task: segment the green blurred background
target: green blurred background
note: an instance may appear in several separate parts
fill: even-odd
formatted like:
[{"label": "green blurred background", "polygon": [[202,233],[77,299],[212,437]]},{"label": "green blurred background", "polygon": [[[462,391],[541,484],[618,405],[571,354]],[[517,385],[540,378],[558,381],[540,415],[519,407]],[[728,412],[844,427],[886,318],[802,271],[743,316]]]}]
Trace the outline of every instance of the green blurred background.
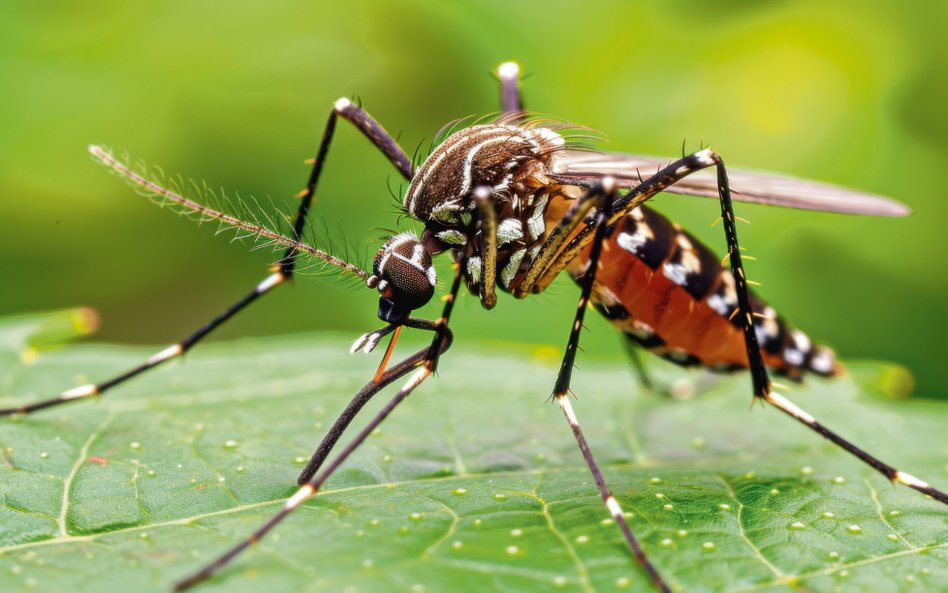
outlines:
[{"label": "green blurred background", "polygon": [[[878,358],[901,362],[915,373],[922,396],[945,397],[946,296],[948,292],[945,181],[948,152],[947,4],[918,0],[863,2],[718,1],[587,2],[435,1],[261,2],[219,3],[164,0],[160,2],[3,2],[0,6],[0,273],[0,314],[87,304],[102,312],[101,340],[156,343],[174,342],[259,282],[273,257],[227,240],[149,204],[86,157],[86,144],[103,143],[165,169],[243,193],[283,200],[300,189],[331,102],[354,94],[411,152],[450,119],[497,110],[497,86],[489,71],[503,60],[518,59],[529,75],[524,82],[528,108],[598,129],[609,138],[608,149],[677,155],[685,138],[690,149],[709,142],[733,165],[782,171],[894,196],[916,211],[907,219],[870,219],[741,205],[738,213],[753,222],[741,229],[743,244],[761,261],[749,264],[749,276],[763,283],[762,294],[795,324],[836,347],[844,358]],[[342,124],[319,193],[318,214],[352,241],[375,249],[380,228],[412,228],[410,221],[396,221],[389,186],[398,191],[398,179],[388,163],[351,129]],[[294,288],[278,290],[214,335],[215,339],[322,329],[358,334],[377,325],[373,293],[317,278],[299,278]],[[520,341],[563,346],[577,293],[563,278],[546,294],[521,302],[503,297],[495,311],[485,312],[468,296],[455,314],[457,334],[464,340]],[[663,211],[721,250],[720,228],[707,228],[717,215],[714,201],[664,195],[655,201]],[[589,356],[622,356],[615,334],[594,318],[583,344]]]}]

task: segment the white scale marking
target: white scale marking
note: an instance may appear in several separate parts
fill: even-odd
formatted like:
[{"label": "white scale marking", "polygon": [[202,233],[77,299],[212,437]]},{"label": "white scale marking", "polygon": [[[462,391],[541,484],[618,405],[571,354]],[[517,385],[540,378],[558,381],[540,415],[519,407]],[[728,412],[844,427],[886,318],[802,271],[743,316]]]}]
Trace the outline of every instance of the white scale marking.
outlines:
[{"label": "white scale marking", "polygon": [[518,63],[511,61],[501,63],[498,69],[498,74],[501,78],[510,79],[516,79],[519,75],[520,69]]},{"label": "white scale marking", "polygon": [[528,255],[529,259],[527,260],[531,262],[535,261],[539,253],[543,246],[542,243],[539,243],[529,250]]},{"label": "white scale marking", "polygon": [[717,294],[714,294],[707,298],[707,305],[710,307],[721,315],[727,315],[730,310],[728,303],[724,298]]},{"label": "white scale marking", "polygon": [[623,249],[637,256],[639,249],[650,239],[642,231],[645,227],[639,227],[634,234],[623,232],[619,233],[616,239],[616,243]]},{"label": "white scale marking", "polygon": [[787,348],[784,353],[784,360],[792,366],[800,366],[803,364],[805,357],[803,353],[799,350],[795,348]]},{"label": "white scale marking", "polygon": [[363,352],[367,354],[371,353],[375,348],[379,341],[381,337],[378,333],[372,333],[368,338],[363,348]]},{"label": "white scale marking", "polygon": [[315,490],[311,484],[307,484],[302,487],[284,503],[284,508],[291,509],[295,508],[305,500],[314,494]]},{"label": "white scale marking", "polygon": [[663,266],[663,272],[664,276],[679,286],[684,286],[687,281],[687,277],[692,271],[685,265],[680,263],[666,262]]},{"label": "white scale marking", "polygon": [[707,302],[710,307],[722,315],[728,315],[733,308],[737,305],[737,298],[734,277],[729,271],[725,270],[721,272],[721,280],[724,285],[724,296],[716,293],[707,298]]},{"label": "white scale marking", "polygon": [[[510,183],[513,178],[513,173],[508,173],[501,182],[494,186],[493,189],[496,191],[500,191],[508,188]],[[519,195],[515,195],[514,198],[516,208],[516,203],[519,199]]]},{"label": "white scale marking", "polygon": [[548,202],[548,196],[545,194],[536,200],[533,212],[527,221],[528,231],[531,239],[536,240],[545,232],[546,225],[545,222],[545,209]]},{"label": "white scale marking", "polygon": [[799,330],[792,330],[791,335],[795,345],[801,352],[805,353],[809,352],[812,346],[811,342],[807,335]]},{"label": "white scale marking", "polygon": [[821,349],[811,358],[810,367],[814,370],[821,373],[827,373],[832,370],[833,362],[832,358],[826,349]]},{"label": "white scale marking", "polygon": [[930,484],[913,476],[910,474],[897,470],[895,474],[895,480],[905,485],[920,488],[931,488]]},{"label": "white scale marking", "polygon": [[497,228],[497,236],[498,246],[502,246],[509,243],[519,240],[523,237],[523,227],[521,221],[515,218],[509,218],[502,221]]},{"label": "white scale marking", "polygon": [[468,153],[465,158],[463,174],[463,179],[459,193],[460,196],[464,196],[469,192],[471,188],[473,169],[473,161],[479,151],[486,146],[496,143],[503,142],[523,142],[527,140],[519,135],[503,135],[501,136],[487,139],[475,145]]},{"label": "white scale marking", "polygon": [[502,281],[505,287],[509,288],[511,282],[518,271],[521,263],[526,253],[526,249],[520,249],[512,254],[508,263],[502,271],[501,276]]},{"label": "white scale marking", "polygon": [[60,399],[66,400],[75,399],[97,394],[98,390],[94,384],[87,384],[70,389],[64,392],[60,395]]},{"label": "white scale marking", "polygon": [[467,261],[467,272],[474,285],[479,283],[481,279],[481,275],[482,261],[480,257],[476,256],[472,256]]},{"label": "white scale marking", "polygon": [[[756,339],[762,344],[767,342],[771,338],[775,336],[768,332],[764,325],[760,325],[754,324],[753,326],[755,331]],[[748,318],[748,323],[753,324],[752,320]]]},{"label": "white scale marking", "polygon": [[[437,152],[429,156],[421,166],[420,170],[425,170],[420,181],[406,201],[406,206],[409,212],[414,214],[414,208],[416,200],[423,190],[433,172],[438,169],[440,164],[451,152],[465,144],[462,139],[447,147],[439,153]],[[487,130],[475,132],[474,136],[485,133],[491,133]],[[428,161],[437,154],[434,161],[430,163]],[[446,207],[449,205],[444,205],[441,207]]]},{"label": "white scale marking", "polygon": [[[549,128],[540,127],[532,130],[535,134],[539,135],[543,140],[555,146],[565,146],[565,139],[560,134]],[[603,184],[605,185],[607,178],[603,178]]]},{"label": "white scale marking", "polygon": [[775,310],[771,307],[767,306],[763,311],[763,316],[762,325],[768,337],[775,338],[779,332],[779,325],[777,321],[777,315]]},{"label": "white scale marking", "polygon": [[695,158],[701,166],[705,167],[709,167],[715,165],[714,152],[712,149],[708,148],[700,151],[694,154]]},{"label": "white scale marking", "polygon": [[435,219],[447,223],[451,223],[455,221],[456,213],[460,210],[460,206],[458,204],[451,202],[440,204],[432,209],[431,216]]},{"label": "white scale marking", "polygon": [[[379,271],[384,273],[387,262],[393,255],[424,272],[424,269],[419,265],[417,265],[407,258],[399,254],[395,253],[396,249],[407,241],[417,242],[418,240],[416,236],[410,232],[406,232],[395,236],[390,241],[378,267]],[[379,290],[383,289],[380,285]]]},{"label": "white scale marking", "polygon": [[275,286],[281,283],[284,279],[284,275],[280,272],[273,273],[258,284],[255,290],[259,295],[266,292]]},{"label": "white scale marking", "polygon": [[816,421],[814,417],[809,414],[781,395],[775,392],[771,392],[765,397],[768,401],[777,407],[787,412],[793,416],[810,425],[815,425]]},{"label": "white scale marking", "polygon": [[174,344],[147,359],[147,364],[151,365],[156,364],[179,355],[183,352],[182,346],[179,344]]},{"label": "white scale marking", "polygon": [[421,263],[414,260],[414,258],[409,258],[402,255],[398,253],[391,253],[391,257],[393,257],[399,260],[404,262],[413,268],[423,273],[427,273],[426,269]]},{"label": "white scale marking", "polygon": [[571,426],[579,426],[579,423],[568,397],[564,394],[557,397],[557,401],[564,413],[568,421]]},{"label": "white scale marking", "polygon": [[609,495],[605,501],[605,503],[612,516],[617,519],[623,516],[623,512],[619,504],[613,495]]},{"label": "white scale marking", "polygon": [[356,340],[350,348],[350,353],[354,353],[360,350],[367,354],[371,353],[374,349],[382,336],[377,332],[371,332],[362,335]]},{"label": "white scale marking", "polygon": [[465,245],[467,242],[467,237],[462,232],[452,229],[442,231],[436,234],[437,238],[445,243],[452,245]]}]

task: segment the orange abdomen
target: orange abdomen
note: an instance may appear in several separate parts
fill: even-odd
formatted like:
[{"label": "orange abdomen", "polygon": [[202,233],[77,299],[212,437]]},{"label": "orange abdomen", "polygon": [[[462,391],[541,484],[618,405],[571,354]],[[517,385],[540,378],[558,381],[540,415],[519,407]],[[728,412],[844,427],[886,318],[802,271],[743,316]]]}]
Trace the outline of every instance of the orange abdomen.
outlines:
[{"label": "orange abdomen", "polygon": [[[724,267],[714,253],[695,238],[654,210],[641,206],[616,222],[606,240],[592,293],[592,304],[630,339],[650,351],[682,365],[700,365],[715,370],[732,370],[748,367],[748,362],[743,333],[736,318],[737,298],[730,270]],[[755,327],[766,365],[777,373],[797,378],[808,372],[824,375],[834,375],[840,370],[830,349],[813,344],[803,332],[790,328],[771,307],[752,294],[751,299]],[[590,246],[566,267],[575,281],[580,281],[588,266]]]}]

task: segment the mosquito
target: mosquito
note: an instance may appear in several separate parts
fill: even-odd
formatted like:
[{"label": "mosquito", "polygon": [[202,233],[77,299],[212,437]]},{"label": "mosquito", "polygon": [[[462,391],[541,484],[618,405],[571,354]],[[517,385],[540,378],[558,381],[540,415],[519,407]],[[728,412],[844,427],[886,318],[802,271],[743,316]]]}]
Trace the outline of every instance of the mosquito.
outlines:
[{"label": "mosquito", "polygon": [[[775,390],[769,372],[800,381],[808,374],[831,377],[842,372],[833,352],[792,327],[748,287],[731,200],[811,210],[875,216],[905,216],[909,208],[890,199],[825,184],[766,173],[726,169],[722,157],[710,147],[673,159],[596,152],[578,142],[570,126],[529,116],[522,106],[519,65],[509,61],[497,67],[502,112],[495,119],[451,130],[417,168],[393,137],[361,107],[344,97],[333,104],[290,232],[281,232],[200,203],[141,174],[97,145],[89,148],[94,157],[146,195],[204,220],[212,220],[285,251],[268,275],[253,290],[185,339],[156,353],[140,365],[104,382],[74,387],[53,398],[0,411],[4,415],[19,414],[99,396],[130,379],[185,353],[220,325],[265,294],[292,278],[300,261],[307,258],[361,280],[379,295],[378,316],[385,325],[358,338],[351,351],[372,352],[386,335],[392,337],[376,373],[343,410],[298,478],[299,489],[285,501],[279,512],[242,541],[174,585],[177,591],[187,590],[216,574],[319,490],[326,481],[407,396],[433,374],[454,339],[448,322],[463,283],[487,310],[495,307],[498,289],[520,298],[542,292],[564,270],[582,289],[551,398],[560,407],[604,503],[638,564],[658,591],[670,592],[669,584],[639,545],[589,446],[569,396],[572,372],[586,309],[593,306],[635,346],[679,364],[723,372],[750,371],[753,399],[775,407],[892,480],[948,505],[948,494],[886,463],[839,435]],[[375,255],[371,272],[303,240],[307,217],[339,119],[354,125],[391,163],[408,184],[402,204],[405,213],[425,226],[420,235],[406,231],[388,238]],[[723,261],[685,230],[643,204],[662,191],[719,199],[727,250]],[[447,251],[453,262],[453,275],[439,319],[415,318],[412,312],[430,302],[437,289],[432,258]],[[347,427],[370,399],[388,385],[407,376],[405,383],[371,420],[326,464]],[[433,334],[430,345],[389,366],[396,338],[404,326]]]}]

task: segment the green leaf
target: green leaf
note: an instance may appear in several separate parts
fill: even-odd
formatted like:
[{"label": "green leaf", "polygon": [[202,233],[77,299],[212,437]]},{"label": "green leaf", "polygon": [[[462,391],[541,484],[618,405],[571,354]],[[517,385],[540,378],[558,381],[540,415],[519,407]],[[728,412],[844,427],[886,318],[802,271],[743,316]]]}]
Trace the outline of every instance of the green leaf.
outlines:
[{"label": "green leaf", "polygon": [[[338,410],[372,373],[378,358],[347,354],[348,337],[321,335],[210,344],[101,398],[0,422],[0,591],[157,591],[205,563],[266,520],[295,489],[295,476]],[[603,507],[560,410],[545,402],[555,377],[556,352],[513,345],[467,345],[461,335],[434,377],[409,398],[315,497],[200,590],[211,591],[575,591],[651,590]],[[575,408],[600,463],[646,552],[676,591],[940,591],[948,580],[948,524],[944,507],[918,493],[896,486],[774,409],[750,408],[749,383],[745,376],[714,378],[706,374],[656,368],[659,383],[701,383],[692,402],[641,392],[626,364],[580,360]],[[945,488],[945,404],[887,401],[865,393],[890,367],[866,364],[835,382],[812,380],[790,392],[797,404],[892,464]],[[100,380],[135,364],[154,350],[92,344],[38,352],[29,346],[31,336],[50,324],[49,317],[24,317],[0,323],[0,373],[4,406],[54,394],[89,380]],[[366,414],[376,411],[391,389],[369,405]]]}]

